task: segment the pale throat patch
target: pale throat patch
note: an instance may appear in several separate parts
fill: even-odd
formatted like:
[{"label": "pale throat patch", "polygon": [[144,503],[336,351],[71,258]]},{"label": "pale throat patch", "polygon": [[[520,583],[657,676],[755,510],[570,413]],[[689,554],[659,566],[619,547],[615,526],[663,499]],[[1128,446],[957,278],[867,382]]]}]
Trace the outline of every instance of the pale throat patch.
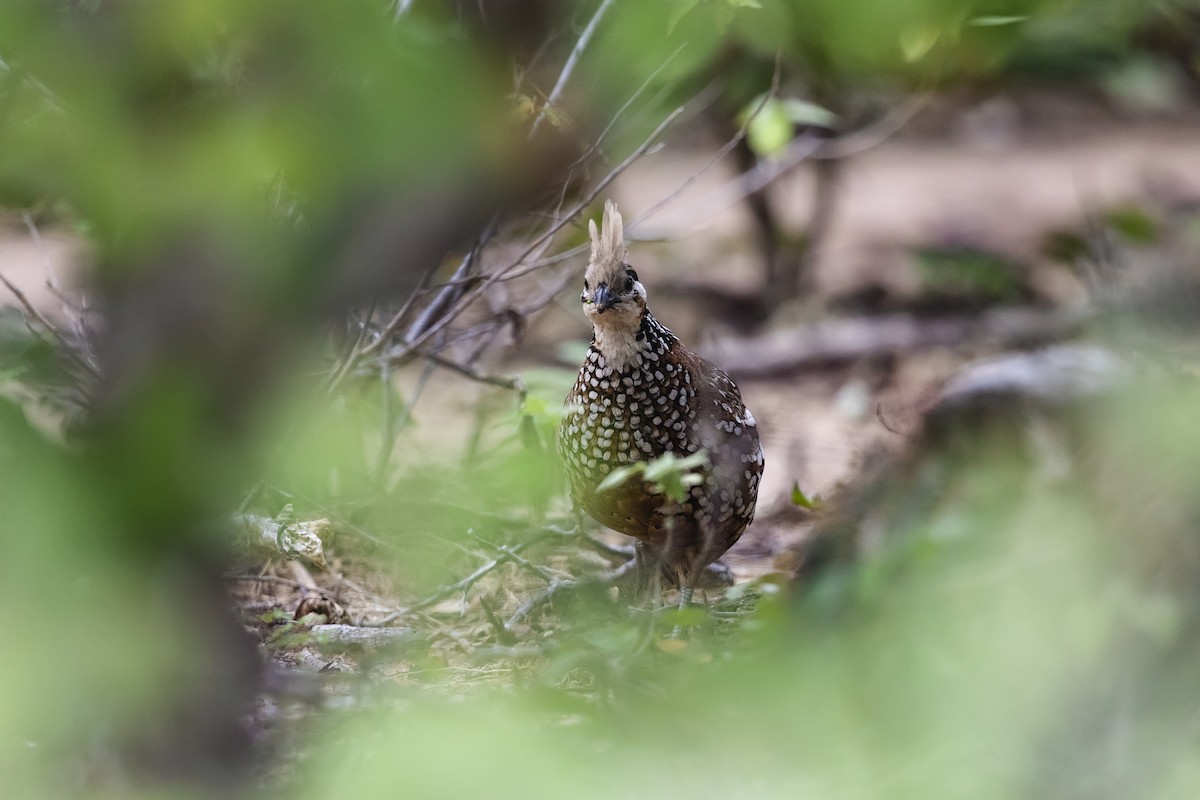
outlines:
[{"label": "pale throat patch", "polygon": [[645,290],[641,282],[636,282],[634,292],[641,300],[641,305],[621,304],[627,308],[615,307],[602,313],[591,312],[587,313],[593,324],[595,346],[604,357],[605,365],[616,370],[622,370],[632,365],[638,365],[641,361],[640,354],[647,350],[647,342],[638,340],[637,335],[641,326],[641,317],[645,308]]},{"label": "pale throat patch", "polygon": [[596,325],[595,330],[595,345],[605,359],[605,365],[617,370],[623,370],[632,365],[640,364],[640,354],[645,348],[645,342],[636,340],[637,327],[630,328],[624,325],[602,326]]}]

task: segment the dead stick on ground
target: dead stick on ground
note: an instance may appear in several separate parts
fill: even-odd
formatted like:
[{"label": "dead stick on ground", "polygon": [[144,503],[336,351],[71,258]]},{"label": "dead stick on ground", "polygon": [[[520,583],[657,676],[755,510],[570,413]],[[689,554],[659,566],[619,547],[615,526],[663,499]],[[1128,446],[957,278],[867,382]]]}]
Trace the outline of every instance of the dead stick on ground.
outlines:
[{"label": "dead stick on ground", "polygon": [[932,347],[953,347],[968,343],[993,343],[1005,347],[1061,340],[1078,331],[1091,314],[1085,311],[1049,311],[1025,308],[997,308],[979,315],[921,319],[908,314],[893,314],[862,318],[834,319],[758,336],[725,339],[709,350],[708,356],[728,367],[730,372],[740,376],[770,375],[811,366]]},{"label": "dead stick on ground", "polygon": [[555,580],[544,590],[528,600],[519,607],[504,625],[505,629],[511,632],[513,626],[530,614],[552,600],[559,592],[591,586],[606,586],[614,584],[636,569],[638,565],[634,559],[596,577],[570,580]]}]

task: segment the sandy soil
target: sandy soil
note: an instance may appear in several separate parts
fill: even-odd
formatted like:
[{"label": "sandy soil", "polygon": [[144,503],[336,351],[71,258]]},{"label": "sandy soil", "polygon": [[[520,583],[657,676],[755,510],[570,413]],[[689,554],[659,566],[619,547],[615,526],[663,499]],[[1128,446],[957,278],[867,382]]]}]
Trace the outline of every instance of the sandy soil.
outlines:
[{"label": "sandy soil", "polygon": [[[1189,124],[1090,122],[1087,126],[954,126],[914,140],[895,139],[845,161],[833,223],[813,276],[813,298],[800,313],[819,313],[819,301],[873,282],[898,293],[913,291],[915,276],[908,253],[914,245],[965,242],[1032,261],[1048,231],[1077,225],[1090,213],[1141,198],[1200,201],[1200,138]],[[768,463],[756,525],[731,556],[744,575],[760,570],[783,543],[804,531],[788,499],[794,481],[810,494],[826,494],[853,473],[863,451],[890,443],[916,420],[916,410],[966,354],[950,351],[912,355],[886,371],[861,365],[742,383],[743,393],[762,426]],[[748,246],[751,221],[736,198],[729,166],[722,164],[697,180],[671,204],[628,232],[634,238],[662,239],[656,243],[633,243],[630,247],[660,319],[680,332],[700,339],[720,334],[720,323],[701,318],[658,288],[679,276],[724,285],[754,286],[762,273],[753,247]],[[47,274],[65,280],[76,274],[83,249],[77,238],[48,230],[38,243],[19,218],[0,224],[0,272],[51,314],[59,304],[46,287]],[[693,176],[705,158],[693,151],[667,148],[637,164],[613,189],[629,220]],[[430,386],[417,415],[427,430],[460,429],[480,389],[440,375]],[[512,363],[544,363],[552,344],[567,339],[585,340],[589,333],[571,297],[535,323],[529,332],[529,355]],[[776,206],[786,225],[800,230],[813,210],[812,168],[803,164],[774,188]],[[14,303],[8,292],[0,290],[0,305]],[[404,386],[414,384],[414,376],[400,376]]]}]

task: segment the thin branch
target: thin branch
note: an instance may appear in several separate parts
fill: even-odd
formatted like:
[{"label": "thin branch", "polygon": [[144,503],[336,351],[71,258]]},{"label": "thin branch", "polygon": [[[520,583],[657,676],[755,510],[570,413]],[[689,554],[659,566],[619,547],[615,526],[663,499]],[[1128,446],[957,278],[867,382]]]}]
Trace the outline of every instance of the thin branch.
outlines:
[{"label": "thin branch", "polygon": [[594,187],[569,214],[550,227],[506,267],[492,274],[471,292],[453,309],[415,341],[408,345],[408,351],[416,350],[435,334],[446,327],[495,283],[531,272],[533,268],[514,272],[519,265],[545,242],[549,240],[584,211],[609,184],[647,151],[661,135],[684,111],[686,107],[682,106],[677,108],[660,123],[641,145]]},{"label": "thin branch", "polygon": [[[415,337],[414,331],[423,331],[460,296],[469,281],[468,276],[476,263],[480,252],[494,234],[498,223],[498,216],[493,216],[472,249],[464,258],[450,280],[438,287],[439,293],[405,336],[406,342]],[[399,311],[395,314],[379,334],[366,344],[359,343],[350,351],[330,382],[327,392],[331,395],[336,392],[350,372],[368,356],[376,351],[392,338],[408,315],[418,299],[426,293],[429,280],[438,269],[438,265],[433,265],[423,276],[419,285],[415,288]]]},{"label": "thin branch", "polygon": [[323,595],[333,600],[338,600],[332,590],[325,589],[314,583],[310,585],[302,581],[275,575],[265,574],[230,574],[222,576],[222,579],[228,582],[249,582],[278,584],[299,590],[303,593],[310,592]]},{"label": "thin branch", "polygon": [[[29,315],[39,323],[62,347],[66,355],[94,378],[99,378],[99,368],[81,355],[74,344],[68,341],[58,328],[47,319],[27,298],[24,293],[2,275],[0,275],[0,280],[14,295]],[[44,241],[30,213],[26,211],[21,215],[33,241],[45,268],[50,272],[50,261],[46,251]]]},{"label": "thin branch", "polygon": [[502,553],[497,556],[460,580],[445,586],[410,606],[390,613],[379,619],[367,624],[371,627],[383,626],[414,612],[433,606],[454,595],[469,589],[482,578],[512,559],[508,553]]},{"label": "thin branch", "polygon": [[[702,208],[716,202],[720,198],[719,207],[708,213],[695,215],[699,221],[689,231],[672,236],[671,241],[683,240],[708,231],[712,219],[743,200],[748,195],[784,177],[806,160],[833,160],[851,157],[883,144],[906,125],[930,99],[930,93],[922,93],[887,114],[876,123],[860,131],[831,139],[823,139],[813,134],[803,134],[792,141],[781,156],[764,161],[696,199],[695,204]],[[643,214],[633,222],[641,221],[647,214]],[[555,256],[545,260],[552,263]]]},{"label": "thin branch", "polygon": [[461,296],[466,287],[466,282],[477,264],[481,252],[495,234],[499,223],[499,214],[494,214],[480,235],[475,245],[467,255],[451,280],[453,285],[445,286],[406,333],[404,339],[406,343],[420,336]]},{"label": "thin branch", "polygon": [[925,107],[934,94],[929,91],[924,91],[914,96],[872,125],[859,131],[825,141],[820,149],[811,156],[816,159],[841,159],[856,155],[879,146],[896,134]]},{"label": "thin branch", "polygon": [[517,609],[505,624],[505,628],[510,631],[519,622],[531,613],[553,600],[560,592],[593,585],[600,586],[613,585],[638,568],[637,560],[631,560],[614,569],[592,578],[588,578],[552,581],[546,589],[527,600]]},{"label": "thin branch", "polygon": [[691,185],[710,170],[736,147],[747,135],[749,127],[778,91],[781,75],[781,56],[777,55],[770,87],[753,110],[746,118],[734,136],[728,141],[698,170],[687,177],[676,189],[630,221],[628,227],[632,228],[645,220],[679,197]]},{"label": "thin branch", "polygon": [[649,86],[653,82],[660,72],[668,66],[687,45],[682,43],[667,59],[654,70],[638,88],[616,112],[606,126],[597,137],[595,142],[591,146],[575,163],[579,164],[599,150],[602,143],[620,118]]},{"label": "thin branch", "polygon": [[596,185],[571,212],[560,220],[506,267],[491,276],[483,288],[493,283],[510,281],[528,274],[542,268],[541,261],[535,261],[523,269],[517,269],[543,242],[547,242],[564,227],[575,219],[587,209],[599,194],[638,159],[647,153],[658,138],[684,111],[686,107],[682,106],[677,108],[663,120],[639,147],[618,165]]},{"label": "thin branch", "polygon": [[530,128],[528,138],[532,140],[537,132],[550,107],[557,103],[563,92],[566,84],[574,70],[582,53],[590,41],[602,18],[612,4],[614,0],[603,0],[599,6],[577,41],[567,59],[556,83]]},{"label": "thin branch", "polygon": [[523,396],[525,392],[525,387],[519,376],[510,377],[483,373],[470,366],[458,363],[437,353],[421,351],[420,355],[432,364],[456,373],[471,380],[478,382],[495,386],[517,392]]},{"label": "thin branch", "polygon": [[466,591],[481,579],[504,564],[512,562],[516,556],[530,547],[551,539],[572,539],[576,536],[573,531],[568,531],[552,526],[546,526],[539,529],[536,534],[518,544],[500,548],[499,554],[465,577],[438,590],[409,606],[390,613],[384,617],[368,624],[372,626],[381,626],[434,605],[458,593]]},{"label": "thin branch", "polygon": [[556,575],[547,568],[532,562],[517,553],[511,547],[505,546],[501,546],[496,549],[502,553],[507,554],[512,561],[543,580],[552,583],[557,580],[561,580],[560,576]]},{"label": "thin branch", "polygon": [[[377,463],[377,470],[373,477],[377,483],[382,483],[385,479],[386,466],[390,461],[395,448],[396,432],[403,429],[411,419],[413,410],[423,394],[434,369],[434,365],[430,363],[425,365],[410,399],[403,409],[400,419],[393,423],[391,419],[390,411],[386,406],[383,413],[385,422],[381,434],[381,447]],[[388,376],[382,380],[385,397],[389,397],[392,390],[390,383],[390,362],[386,359],[381,359],[381,373]]]},{"label": "thin branch", "polygon": [[[339,387],[347,375],[357,362],[357,354],[360,352],[370,326],[370,320],[374,313],[376,302],[372,301],[368,310],[362,319],[357,336],[330,380],[327,390],[331,395]],[[412,294],[397,318],[401,318],[418,295],[420,287]],[[422,284],[429,275],[428,271],[422,279]]]},{"label": "thin branch", "polygon": [[392,401],[394,390],[391,379],[391,363],[384,359],[379,362],[380,382],[380,412],[382,422],[380,432],[380,448],[372,475],[377,484],[383,480],[394,449],[396,426],[395,428],[392,412]]},{"label": "thin branch", "polygon": [[27,314],[41,325],[50,336],[60,345],[67,356],[94,378],[99,378],[99,370],[76,352],[75,346],[66,339],[63,335],[39,310],[34,307],[25,294],[2,274],[0,274],[0,281],[16,298]]}]

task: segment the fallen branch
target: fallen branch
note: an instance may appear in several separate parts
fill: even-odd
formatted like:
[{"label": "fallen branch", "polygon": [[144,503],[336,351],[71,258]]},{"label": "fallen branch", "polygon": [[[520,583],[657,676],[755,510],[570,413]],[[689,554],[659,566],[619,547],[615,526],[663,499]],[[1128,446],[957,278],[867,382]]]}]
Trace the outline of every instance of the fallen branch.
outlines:
[{"label": "fallen branch", "polygon": [[708,348],[705,354],[737,376],[767,376],[809,367],[927,348],[957,346],[970,343],[994,343],[1003,347],[1023,346],[1062,340],[1077,332],[1090,316],[1088,312],[1076,310],[1045,310],[1026,308],[997,308],[978,315],[922,318],[906,314],[834,319],[754,336],[727,338]]},{"label": "fallen branch", "polygon": [[274,518],[248,514],[236,515],[233,521],[242,547],[253,552],[263,552],[275,556],[282,556],[288,559],[304,559],[323,569],[327,568],[323,541],[333,534],[333,524],[327,519],[296,521],[292,519],[292,508],[290,504]]},{"label": "fallen branch", "polygon": [[319,624],[311,627],[311,632],[317,635],[325,644],[366,649],[374,649],[408,643],[414,639],[415,633],[410,628],[394,628],[364,627],[342,624]]},{"label": "fallen branch", "polygon": [[511,634],[514,626],[531,613],[552,601],[560,592],[594,586],[609,586],[616,583],[635,570],[638,565],[636,560],[631,560],[614,569],[597,576],[575,579],[554,580],[543,590],[527,600],[518,608],[504,625],[505,630]]}]

